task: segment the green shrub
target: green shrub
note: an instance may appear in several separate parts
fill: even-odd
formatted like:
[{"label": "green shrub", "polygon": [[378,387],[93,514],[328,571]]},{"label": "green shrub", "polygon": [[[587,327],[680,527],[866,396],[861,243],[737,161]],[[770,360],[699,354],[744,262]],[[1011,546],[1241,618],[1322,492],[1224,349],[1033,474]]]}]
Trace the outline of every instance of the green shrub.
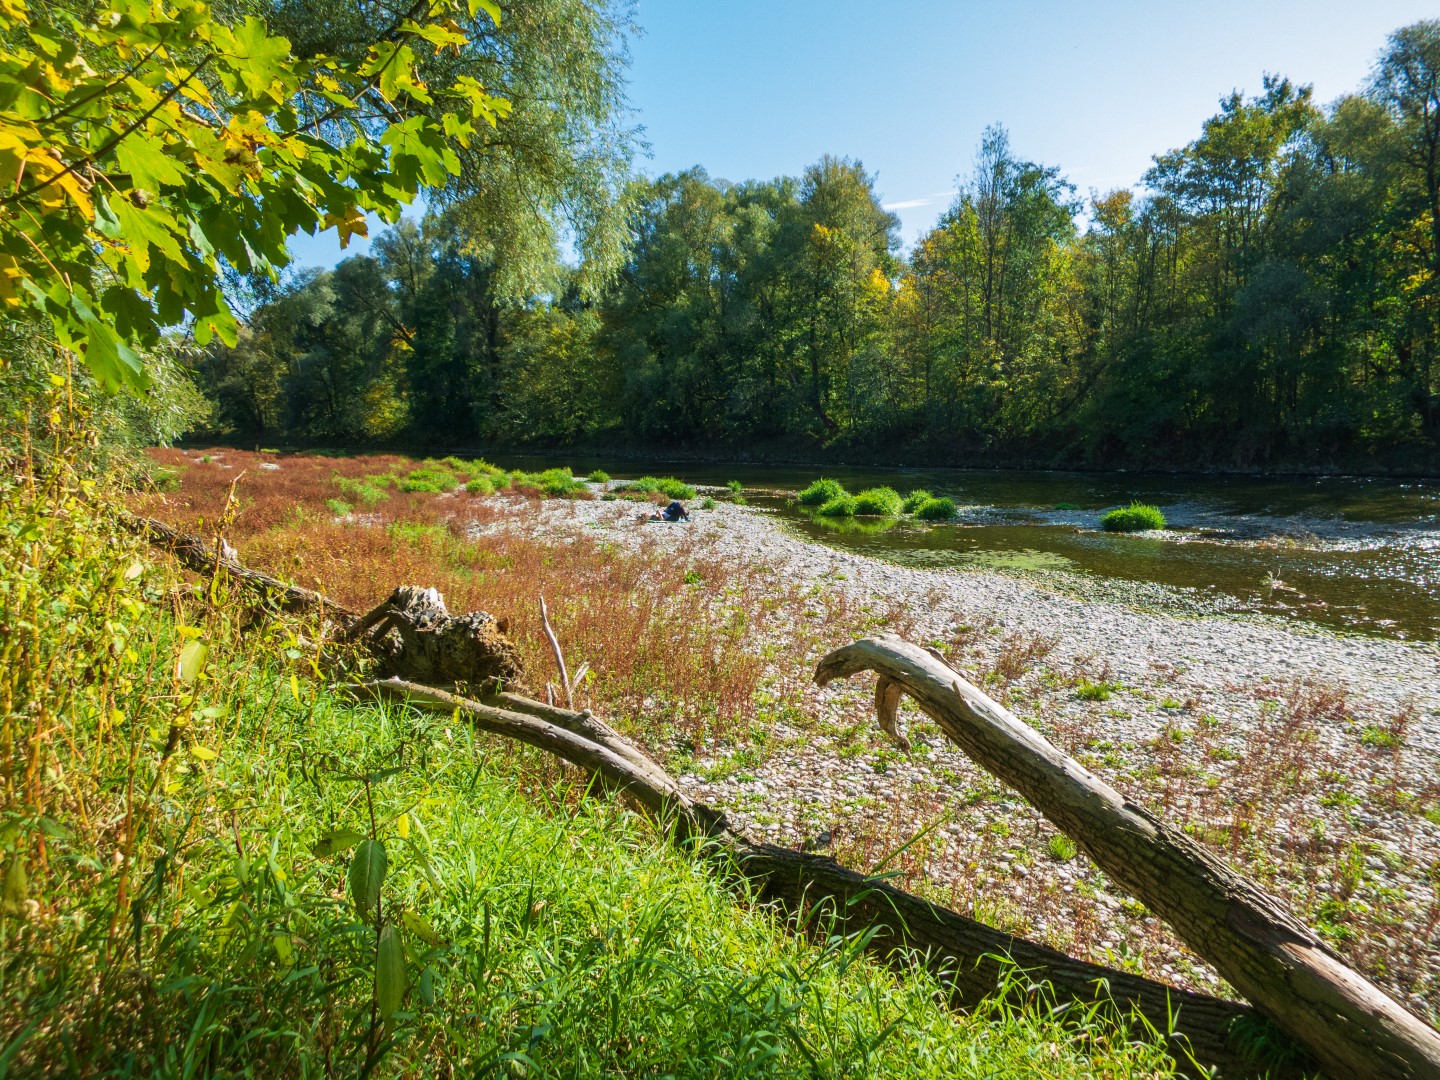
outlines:
[{"label": "green shrub", "polygon": [[953,520],[958,514],[958,509],[953,499],[946,497],[940,498],[932,498],[920,505],[915,512],[915,517],[922,520],[933,521]]},{"label": "green shrub", "polygon": [[798,494],[797,499],[802,505],[813,506],[822,506],[847,495],[844,487],[837,481],[825,477],[817,480]]},{"label": "green shrub", "polygon": [[712,497],[707,496],[699,504],[700,509],[705,510],[713,510],[716,506],[716,500]]},{"label": "green shrub", "polygon": [[438,464],[429,466],[424,465],[412,471],[397,482],[400,491],[414,493],[441,493],[453,491],[458,485],[458,480],[453,474]]},{"label": "green shrub", "polygon": [[471,472],[471,463],[465,461],[457,457],[452,455],[434,462],[428,460],[423,464],[434,464],[451,470],[456,472],[467,473]]},{"label": "green shrub", "polygon": [[612,477],[604,469],[595,469],[585,478],[592,483],[609,483]]},{"label": "green shrub", "polygon": [[695,492],[693,487],[673,477],[661,477],[645,476],[624,485],[624,490],[636,494],[644,495],[659,493],[672,499],[681,500],[694,498]]},{"label": "green shrub", "polygon": [[557,467],[537,473],[528,473],[518,470],[510,474],[510,479],[516,488],[526,488],[537,491],[548,497],[568,497],[588,490],[584,481],[576,478],[569,468]]},{"label": "green shrub", "polygon": [[925,489],[914,489],[906,496],[902,505],[903,512],[913,514],[924,504],[934,499],[933,495]]},{"label": "green shrub", "polygon": [[733,494],[738,495],[742,494],[743,490],[743,486],[740,481],[733,479],[727,482],[726,486]]},{"label": "green shrub", "polygon": [[343,500],[335,498],[326,499],[326,506],[336,517],[344,517],[350,514],[353,508],[351,504]]},{"label": "green shrub", "polygon": [[488,496],[495,492],[495,486],[493,480],[488,476],[481,475],[471,479],[465,484],[465,490],[472,495]]},{"label": "green shrub", "polygon": [[1162,529],[1166,528],[1166,519],[1160,509],[1152,505],[1133,502],[1127,507],[1114,509],[1103,516],[1101,520],[1102,527],[1105,531],[1116,532],[1131,532]]},{"label": "green shrub", "polygon": [[886,486],[863,490],[854,497],[855,514],[865,516],[890,517],[898,516],[902,512],[903,500],[896,490]]},{"label": "green shrub", "polygon": [[856,512],[856,498],[843,493],[830,499],[819,508],[818,513],[823,516],[832,517],[847,517],[854,516]]}]

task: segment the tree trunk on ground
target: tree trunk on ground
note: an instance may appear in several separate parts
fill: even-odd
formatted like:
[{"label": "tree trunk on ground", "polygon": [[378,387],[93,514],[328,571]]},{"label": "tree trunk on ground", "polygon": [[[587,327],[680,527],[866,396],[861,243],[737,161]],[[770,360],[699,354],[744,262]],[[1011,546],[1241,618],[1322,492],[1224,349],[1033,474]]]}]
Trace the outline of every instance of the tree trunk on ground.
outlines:
[{"label": "tree trunk on ground", "polygon": [[1308,1051],[1331,1079],[1440,1078],[1440,1034],[1343,962],[1275,899],[1174,827],[1161,822],[1048,743],[1039,734],[960,677],[937,655],[891,636],[865,639],[827,655],[814,674],[819,685],[868,669],[882,680],[876,696],[882,727],[894,731],[899,694],[889,688],[900,687],[976,762],[1013,787],[1074,841],[1115,881],[1167,921],[1187,945],[1209,962],[1262,1013]]}]

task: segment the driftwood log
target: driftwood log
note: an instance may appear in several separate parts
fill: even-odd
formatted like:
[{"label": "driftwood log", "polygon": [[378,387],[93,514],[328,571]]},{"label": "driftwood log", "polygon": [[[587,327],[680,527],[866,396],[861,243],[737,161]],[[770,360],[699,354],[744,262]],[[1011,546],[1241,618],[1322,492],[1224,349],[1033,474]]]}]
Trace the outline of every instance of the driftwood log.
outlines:
[{"label": "driftwood log", "polygon": [[599,777],[608,788],[621,788],[655,816],[675,824],[674,836],[683,841],[701,840],[716,847],[762,901],[773,903],[792,916],[833,932],[873,931],[866,948],[888,963],[925,965],[949,991],[953,1007],[973,1007],[992,994],[1017,969],[1036,984],[1044,983],[1059,1005],[1114,1001],[1122,1018],[1131,1011],[1143,1037],[1147,1025],[1163,1035],[1182,1070],[1215,1069],[1221,1077],[1298,1077],[1305,1074],[1304,1060],[1263,1066],[1244,1052],[1244,1036],[1270,1027],[1250,1006],[1176,988],[1126,972],[1084,962],[1046,946],[995,929],[817,855],[755,841],[730,825],[724,814],[691,798],[675,780],[615,731],[589,713],[571,711],[505,692],[479,702],[426,686],[392,679],[340,687],[356,697],[399,703],[464,718],[479,729],[537,747]]},{"label": "driftwood log", "polygon": [[1173,927],[1180,938],[1281,1029],[1307,1050],[1331,1079],[1440,1078],[1440,1034],[1342,961],[1276,899],[1173,826],[1159,820],[1055,748],[1039,734],[965,680],[937,655],[891,636],[868,638],[828,654],[814,673],[819,685],[866,670],[878,675],[876,701],[883,729],[898,733],[896,711],[903,689],[971,759],[1011,786],[1081,847],[1111,878]]},{"label": "driftwood log", "polygon": [[313,613],[347,626],[360,617],[358,613],[334,602],[324,595],[243,566],[231,548],[221,539],[209,541],[197,536],[183,533],[154,519],[126,514],[120,522],[155,546],[170,553],[184,567],[198,574],[210,576],[222,570],[237,582],[256,592],[280,610],[291,613]]}]

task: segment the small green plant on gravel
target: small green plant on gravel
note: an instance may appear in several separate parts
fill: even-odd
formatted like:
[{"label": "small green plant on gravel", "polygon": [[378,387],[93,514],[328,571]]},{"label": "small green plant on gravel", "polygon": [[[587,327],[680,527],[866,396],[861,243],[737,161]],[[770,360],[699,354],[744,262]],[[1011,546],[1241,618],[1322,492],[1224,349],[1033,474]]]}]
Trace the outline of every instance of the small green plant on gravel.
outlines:
[{"label": "small green plant on gravel", "polygon": [[955,502],[949,497],[931,498],[919,505],[914,512],[915,517],[921,520],[932,521],[941,521],[954,519],[958,514],[958,508]]},{"label": "small green plant on gravel", "polygon": [[1110,532],[1132,532],[1165,529],[1167,523],[1164,515],[1158,507],[1133,501],[1128,507],[1117,508],[1106,513],[1101,519],[1101,525],[1104,530]]},{"label": "small green plant on gravel", "polygon": [[1086,679],[1081,679],[1076,688],[1076,696],[1082,700],[1100,702],[1109,700],[1116,686],[1112,683],[1104,681],[1093,681]]},{"label": "small green plant on gravel", "polygon": [[610,474],[602,469],[596,469],[587,475],[586,479],[590,482],[602,484],[610,482],[611,478]]},{"label": "small green plant on gravel", "polygon": [[855,514],[861,516],[894,517],[902,513],[903,501],[901,497],[893,488],[882,486],[863,490],[854,497]]},{"label": "small green plant on gravel", "polygon": [[820,507],[837,499],[846,497],[847,493],[842,485],[837,481],[826,478],[820,478],[798,493],[797,500],[801,505]]},{"label": "small green plant on gravel", "polygon": [[1078,849],[1075,843],[1067,836],[1058,833],[1051,836],[1047,842],[1046,849],[1051,858],[1057,861],[1066,862],[1074,859],[1078,853]]},{"label": "small green plant on gravel", "polygon": [[902,507],[904,513],[913,514],[923,505],[935,498],[930,491],[923,489],[913,489],[904,499]]},{"label": "small green plant on gravel", "polygon": [[699,504],[699,508],[703,510],[711,510],[715,509],[717,504],[715,498],[707,496]]},{"label": "small green plant on gravel", "polygon": [[1362,727],[1359,737],[1361,743],[1367,747],[1381,749],[1394,749],[1402,746],[1402,739],[1393,730],[1370,722]]},{"label": "small green plant on gravel", "polygon": [[353,508],[351,504],[341,499],[333,498],[326,500],[326,506],[335,516],[340,517],[348,516],[352,512]]},{"label": "small green plant on gravel", "polygon": [[740,495],[743,491],[743,486],[739,480],[734,479],[727,481],[726,486],[733,494]]},{"label": "small green plant on gravel", "polygon": [[466,492],[473,495],[486,496],[494,494],[495,488],[493,480],[488,476],[478,476],[469,480],[465,485]]}]

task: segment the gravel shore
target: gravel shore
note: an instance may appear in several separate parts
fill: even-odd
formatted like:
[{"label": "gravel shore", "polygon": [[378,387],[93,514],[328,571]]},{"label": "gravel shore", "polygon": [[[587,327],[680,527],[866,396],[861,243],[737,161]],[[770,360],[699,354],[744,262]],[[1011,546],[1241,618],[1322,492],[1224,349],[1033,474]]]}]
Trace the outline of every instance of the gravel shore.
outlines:
[{"label": "gravel shore", "polygon": [[[1440,1013],[1440,651],[1432,644],[1339,635],[1307,624],[1253,616],[1195,615],[1193,603],[1147,587],[1143,612],[1114,600],[1114,593],[1077,576],[1061,590],[1040,579],[987,571],[904,567],[807,541],[764,510],[721,502],[684,525],[645,524],[635,503],[595,500],[529,502],[516,498],[499,521],[473,531],[507,528],[562,543],[582,535],[663,557],[740,564],[782,587],[837,592],[915,640],[945,647],[978,684],[1129,796],[1187,827],[1285,897],[1345,955],[1433,1021]],[[1080,955],[1201,989],[1225,991],[1216,976],[1135,903],[1112,893],[1104,876],[1011,792],[971,766],[911,704],[901,712],[914,746],[903,754],[873,729],[866,685],[819,692],[797,670],[777,674],[775,692],[804,698],[809,719],[780,719],[769,739],[685,748],[667,762],[699,798],[726,809],[743,827],[778,842],[822,850],[867,871],[918,833],[923,835],[886,864],[907,886],[1002,927],[1035,936]]]}]

